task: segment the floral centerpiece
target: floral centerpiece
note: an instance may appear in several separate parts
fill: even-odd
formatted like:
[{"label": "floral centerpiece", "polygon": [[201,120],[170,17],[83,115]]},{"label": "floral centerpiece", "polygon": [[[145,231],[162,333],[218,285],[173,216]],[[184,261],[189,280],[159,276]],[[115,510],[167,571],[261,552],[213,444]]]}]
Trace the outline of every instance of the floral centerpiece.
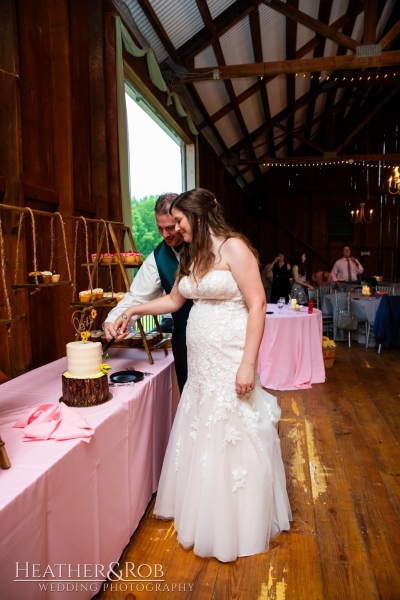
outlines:
[{"label": "floral centerpiece", "polygon": [[333,367],[334,362],[335,358],[336,349],[336,345],[335,341],[326,336],[323,336],[322,341],[322,349],[325,369]]}]

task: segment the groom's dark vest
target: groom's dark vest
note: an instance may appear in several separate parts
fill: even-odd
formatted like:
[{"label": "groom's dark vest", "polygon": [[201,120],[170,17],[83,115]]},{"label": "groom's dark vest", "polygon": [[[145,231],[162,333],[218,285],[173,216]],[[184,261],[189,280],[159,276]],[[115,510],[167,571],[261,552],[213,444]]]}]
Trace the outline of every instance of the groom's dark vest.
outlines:
[{"label": "groom's dark vest", "polygon": [[[166,293],[169,294],[174,284],[176,272],[178,268],[178,261],[171,247],[169,247],[163,240],[156,248],[154,251],[155,262],[160,276],[162,286]],[[173,334],[175,338],[185,342],[186,338],[186,326],[190,310],[193,304],[191,300],[187,300],[183,306],[177,311],[171,314],[174,322],[174,330]]]}]

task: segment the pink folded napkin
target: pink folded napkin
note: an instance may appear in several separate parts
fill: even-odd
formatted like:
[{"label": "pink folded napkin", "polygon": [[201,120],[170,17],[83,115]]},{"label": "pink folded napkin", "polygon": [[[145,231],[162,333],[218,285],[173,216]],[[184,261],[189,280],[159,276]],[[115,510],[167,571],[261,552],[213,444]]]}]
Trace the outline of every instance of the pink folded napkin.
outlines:
[{"label": "pink folded napkin", "polygon": [[73,410],[63,403],[57,404],[44,404],[33,408],[29,413],[14,424],[14,428],[21,428],[25,436],[31,440],[39,440],[54,439],[58,441],[74,439],[82,439],[82,441],[89,442],[94,431],[89,425],[86,420]]}]

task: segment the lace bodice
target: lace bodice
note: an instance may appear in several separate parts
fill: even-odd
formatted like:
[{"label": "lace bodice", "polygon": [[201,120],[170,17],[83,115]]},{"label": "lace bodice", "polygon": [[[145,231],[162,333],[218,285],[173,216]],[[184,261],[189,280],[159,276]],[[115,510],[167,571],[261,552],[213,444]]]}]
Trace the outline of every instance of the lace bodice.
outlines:
[{"label": "lace bodice", "polygon": [[179,291],[185,298],[192,299],[195,304],[201,301],[230,301],[245,304],[243,297],[235,280],[230,270],[212,270],[203,277],[198,283],[196,288],[196,283],[193,283],[187,276],[183,277],[179,283]]}]

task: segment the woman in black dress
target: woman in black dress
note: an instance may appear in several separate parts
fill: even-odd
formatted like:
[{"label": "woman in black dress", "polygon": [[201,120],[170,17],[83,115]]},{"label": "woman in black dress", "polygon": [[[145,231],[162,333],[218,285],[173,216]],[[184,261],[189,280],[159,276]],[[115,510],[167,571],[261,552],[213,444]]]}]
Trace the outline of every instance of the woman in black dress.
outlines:
[{"label": "woman in black dress", "polygon": [[288,298],[291,290],[290,284],[291,272],[291,267],[289,263],[285,262],[285,257],[283,252],[279,251],[275,259],[266,267],[267,272],[272,270],[273,275],[273,279],[270,303],[277,303],[280,297],[284,297],[286,302],[288,302]]}]

